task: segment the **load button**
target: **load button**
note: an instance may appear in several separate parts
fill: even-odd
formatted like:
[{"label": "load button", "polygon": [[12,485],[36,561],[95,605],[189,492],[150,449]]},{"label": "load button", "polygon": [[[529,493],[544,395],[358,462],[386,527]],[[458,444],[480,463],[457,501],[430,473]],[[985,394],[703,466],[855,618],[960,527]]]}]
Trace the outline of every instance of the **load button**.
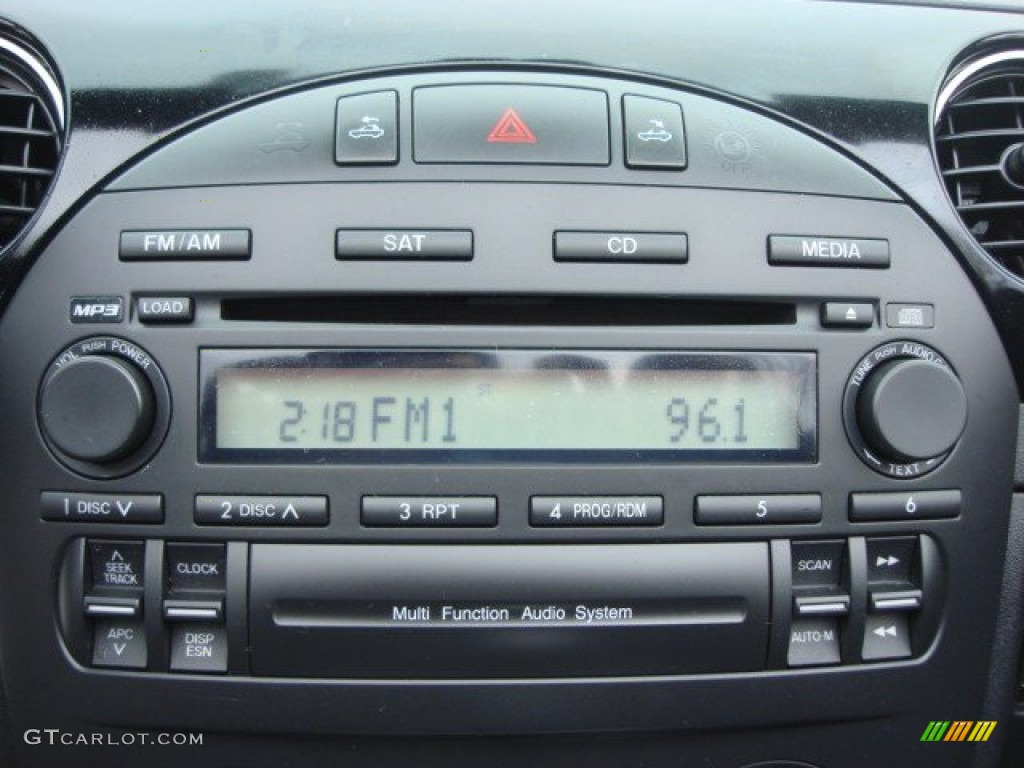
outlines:
[{"label": "load button", "polygon": [[156,297],[138,298],[136,307],[137,315],[140,322],[147,323],[186,323],[192,321],[194,314],[193,300],[188,297],[174,296]]}]

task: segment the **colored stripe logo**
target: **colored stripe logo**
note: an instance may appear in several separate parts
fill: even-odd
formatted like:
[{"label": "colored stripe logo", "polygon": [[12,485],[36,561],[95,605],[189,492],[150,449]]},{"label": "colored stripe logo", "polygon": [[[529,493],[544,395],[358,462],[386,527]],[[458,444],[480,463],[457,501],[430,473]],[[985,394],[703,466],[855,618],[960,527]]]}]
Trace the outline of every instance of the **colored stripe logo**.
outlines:
[{"label": "colored stripe logo", "polygon": [[984,742],[988,740],[997,725],[997,721],[930,721],[919,741],[926,742],[965,742]]}]

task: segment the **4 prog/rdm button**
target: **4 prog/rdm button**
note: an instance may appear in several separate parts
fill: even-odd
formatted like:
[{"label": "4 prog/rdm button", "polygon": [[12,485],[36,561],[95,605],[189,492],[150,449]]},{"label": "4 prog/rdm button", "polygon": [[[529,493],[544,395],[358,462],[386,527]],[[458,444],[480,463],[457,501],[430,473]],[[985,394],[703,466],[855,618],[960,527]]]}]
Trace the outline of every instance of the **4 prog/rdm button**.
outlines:
[{"label": "4 prog/rdm button", "polygon": [[617,526],[659,526],[663,524],[663,498],[656,496],[614,496],[600,497],[578,496],[542,497],[531,497],[530,512],[530,525],[536,527],[594,527]]},{"label": "4 prog/rdm button", "polygon": [[329,518],[327,498],[322,496],[250,496],[200,495],[195,498],[195,522],[200,525],[232,526],[295,527],[326,526]]}]

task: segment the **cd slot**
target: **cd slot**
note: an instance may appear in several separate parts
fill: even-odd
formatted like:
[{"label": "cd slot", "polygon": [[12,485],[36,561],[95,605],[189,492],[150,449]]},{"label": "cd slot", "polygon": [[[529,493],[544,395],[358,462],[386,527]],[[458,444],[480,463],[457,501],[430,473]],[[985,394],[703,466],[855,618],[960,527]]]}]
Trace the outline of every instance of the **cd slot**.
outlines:
[{"label": "cd slot", "polygon": [[255,544],[251,551],[250,649],[253,672],[268,676],[410,679],[499,678],[659,675],[754,671],[764,669],[768,641],[770,586],[768,548],[763,542],[666,545],[525,546],[378,546]]},{"label": "cd slot", "polygon": [[522,326],[752,326],[791,325],[796,322],[796,305],[791,302],[716,300],[665,297],[580,296],[539,296],[423,295],[383,294],[365,295],[249,297],[224,299],[221,304],[221,318],[226,321],[343,324],[483,325]]}]

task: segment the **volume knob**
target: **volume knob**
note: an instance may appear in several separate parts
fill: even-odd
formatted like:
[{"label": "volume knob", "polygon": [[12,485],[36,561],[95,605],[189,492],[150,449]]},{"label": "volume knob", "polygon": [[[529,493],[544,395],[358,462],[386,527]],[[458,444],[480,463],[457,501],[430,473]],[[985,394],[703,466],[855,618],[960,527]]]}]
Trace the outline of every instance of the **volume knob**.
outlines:
[{"label": "volume knob", "polygon": [[99,354],[70,360],[53,369],[42,384],[39,400],[39,417],[41,429],[54,447],[67,456],[82,461],[97,464],[113,462],[130,454],[140,446],[153,429],[155,414],[154,394],[146,375],[133,363],[123,358]]},{"label": "volume knob", "polygon": [[963,386],[955,374],[937,355],[933,358],[903,358],[884,363],[873,370],[860,388],[856,404],[857,423],[865,444],[879,457],[898,464],[907,464],[941,457],[950,451],[959,439],[966,425],[967,401]]}]

